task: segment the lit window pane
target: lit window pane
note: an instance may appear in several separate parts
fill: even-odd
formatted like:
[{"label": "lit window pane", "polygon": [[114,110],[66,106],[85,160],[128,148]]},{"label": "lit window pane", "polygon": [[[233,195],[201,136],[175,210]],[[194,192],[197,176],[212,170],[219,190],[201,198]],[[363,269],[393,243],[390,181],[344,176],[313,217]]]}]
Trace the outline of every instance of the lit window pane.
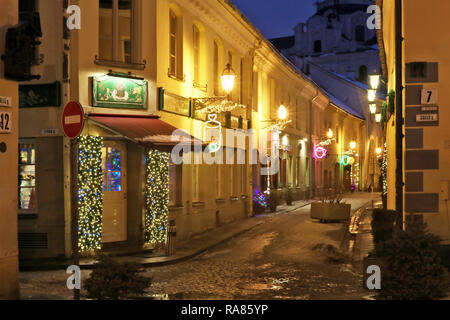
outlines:
[{"label": "lit window pane", "polygon": [[108,172],[108,191],[111,192],[120,192],[121,190],[121,172],[119,171]]}]

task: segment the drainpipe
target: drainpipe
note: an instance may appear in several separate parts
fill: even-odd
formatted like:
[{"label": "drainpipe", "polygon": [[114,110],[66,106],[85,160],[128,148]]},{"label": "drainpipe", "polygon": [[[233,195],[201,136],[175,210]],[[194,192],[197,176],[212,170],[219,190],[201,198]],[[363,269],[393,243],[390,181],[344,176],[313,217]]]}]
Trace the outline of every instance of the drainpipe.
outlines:
[{"label": "drainpipe", "polygon": [[403,81],[403,51],[402,47],[403,43],[402,30],[402,0],[396,0],[395,5],[395,22],[396,28],[395,32],[396,36],[395,54],[396,60],[395,64],[396,80],[396,136],[396,211],[402,214],[402,227],[405,231],[405,217],[403,205],[403,143],[404,134],[403,133]]}]

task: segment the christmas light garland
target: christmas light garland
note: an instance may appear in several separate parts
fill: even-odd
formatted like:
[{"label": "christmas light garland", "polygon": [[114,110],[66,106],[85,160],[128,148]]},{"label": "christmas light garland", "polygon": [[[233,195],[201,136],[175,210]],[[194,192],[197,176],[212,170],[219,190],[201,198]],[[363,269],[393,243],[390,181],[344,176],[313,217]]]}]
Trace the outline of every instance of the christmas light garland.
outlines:
[{"label": "christmas light garland", "polygon": [[78,187],[79,233],[79,250],[82,252],[93,250],[101,249],[102,239],[103,192],[102,152],[103,142],[103,137],[85,136],[79,136],[78,141]]},{"label": "christmas light garland", "polygon": [[387,151],[386,144],[385,142],[384,146],[382,162],[381,166],[382,182],[383,183],[382,188],[382,192],[383,196],[386,196],[387,194]]},{"label": "christmas light garland", "polygon": [[146,203],[145,218],[145,242],[155,244],[160,243],[164,244],[166,241],[166,230],[168,222],[169,185],[169,154],[155,150],[148,150],[146,161],[147,167],[147,176],[145,188]]}]

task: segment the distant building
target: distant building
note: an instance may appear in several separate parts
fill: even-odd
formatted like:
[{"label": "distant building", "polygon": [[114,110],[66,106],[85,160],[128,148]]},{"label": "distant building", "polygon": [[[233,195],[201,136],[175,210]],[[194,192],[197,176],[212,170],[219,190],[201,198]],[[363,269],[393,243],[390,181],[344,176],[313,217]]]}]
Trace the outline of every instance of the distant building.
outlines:
[{"label": "distant building", "polygon": [[373,0],[328,0],[317,3],[317,12],[304,23],[299,23],[294,28],[294,35],[270,40],[274,45],[298,67],[305,73],[309,73],[308,61],[318,65],[327,70],[341,74],[351,79],[366,83],[368,74],[375,70],[379,72],[380,66],[376,36],[376,31],[367,28],[366,23],[368,18],[367,9],[369,5],[373,4]]}]

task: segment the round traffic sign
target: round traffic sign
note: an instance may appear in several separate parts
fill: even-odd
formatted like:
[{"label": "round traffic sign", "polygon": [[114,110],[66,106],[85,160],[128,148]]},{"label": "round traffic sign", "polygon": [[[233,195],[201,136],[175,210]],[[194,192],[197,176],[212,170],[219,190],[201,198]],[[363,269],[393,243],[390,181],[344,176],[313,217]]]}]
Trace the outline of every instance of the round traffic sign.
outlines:
[{"label": "round traffic sign", "polygon": [[83,129],[84,123],[84,112],[82,107],[79,103],[75,101],[70,101],[65,107],[62,116],[62,124],[63,130],[67,137],[71,139],[75,139],[79,136]]}]

